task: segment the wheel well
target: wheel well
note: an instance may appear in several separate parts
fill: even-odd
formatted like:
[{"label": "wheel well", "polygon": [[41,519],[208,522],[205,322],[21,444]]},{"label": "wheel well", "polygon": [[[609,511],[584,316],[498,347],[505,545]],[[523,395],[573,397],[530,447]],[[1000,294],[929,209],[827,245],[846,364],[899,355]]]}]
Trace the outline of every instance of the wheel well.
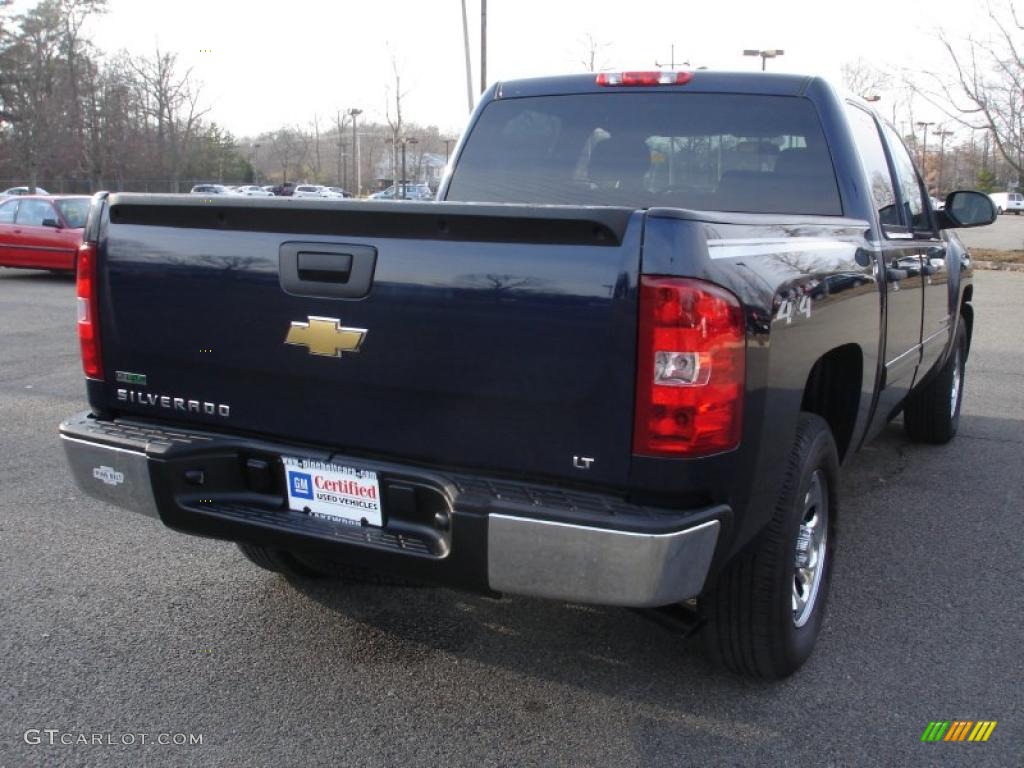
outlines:
[{"label": "wheel well", "polygon": [[970,303],[973,296],[973,285],[969,285],[965,287],[960,308],[960,313],[965,324],[966,342],[968,353],[970,349],[973,329],[973,308]]},{"label": "wheel well", "polygon": [[858,413],[861,391],[863,365],[862,352],[857,344],[847,344],[832,350],[817,360],[808,377],[802,399],[801,410],[817,414],[826,420],[833,434],[840,460],[844,459],[850,444]]}]

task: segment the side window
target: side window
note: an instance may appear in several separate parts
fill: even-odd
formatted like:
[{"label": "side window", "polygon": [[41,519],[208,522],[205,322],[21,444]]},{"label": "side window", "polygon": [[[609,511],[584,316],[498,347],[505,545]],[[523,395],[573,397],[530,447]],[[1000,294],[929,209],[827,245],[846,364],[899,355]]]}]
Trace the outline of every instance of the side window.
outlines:
[{"label": "side window", "polygon": [[932,227],[929,215],[924,203],[921,185],[912,160],[901,139],[893,129],[887,125],[883,128],[893,160],[903,203],[907,210],[907,223],[916,231],[931,231]]},{"label": "side window", "polygon": [[23,200],[16,216],[16,223],[29,226],[42,226],[43,221],[48,218],[53,219],[57,218],[49,202],[42,200],[31,199],[29,200]]},{"label": "side window", "polygon": [[16,213],[19,201],[16,199],[10,200],[0,205],[0,224],[5,223],[9,224],[14,222],[15,213]]},{"label": "side window", "polygon": [[878,127],[873,117],[864,110],[852,105],[846,105],[854,140],[863,163],[874,202],[882,225],[900,225],[900,220],[892,178]]}]

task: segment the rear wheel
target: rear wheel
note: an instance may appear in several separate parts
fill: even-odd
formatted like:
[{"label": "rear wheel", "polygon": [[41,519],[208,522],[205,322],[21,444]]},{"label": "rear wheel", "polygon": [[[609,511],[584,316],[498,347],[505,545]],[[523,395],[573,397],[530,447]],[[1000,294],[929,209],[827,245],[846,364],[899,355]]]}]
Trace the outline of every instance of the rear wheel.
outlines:
[{"label": "rear wheel", "polygon": [[964,325],[962,317],[958,324],[952,352],[941,370],[923,387],[911,395],[904,407],[904,429],[912,441],[937,444],[946,443],[954,437],[958,429],[964,382],[965,365],[967,350]]},{"label": "rear wheel", "polygon": [[714,661],[738,673],[765,679],[779,679],[794,673],[809,657],[821,628],[830,581],[835,544],[836,494],[838,475],[838,454],[828,424],[821,417],[804,412],[799,418],[796,439],[789,458],[785,478],[770,522],[755,539],[728,564],[709,593],[699,600],[700,611],[707,622],[701,633],[705,650]]}]

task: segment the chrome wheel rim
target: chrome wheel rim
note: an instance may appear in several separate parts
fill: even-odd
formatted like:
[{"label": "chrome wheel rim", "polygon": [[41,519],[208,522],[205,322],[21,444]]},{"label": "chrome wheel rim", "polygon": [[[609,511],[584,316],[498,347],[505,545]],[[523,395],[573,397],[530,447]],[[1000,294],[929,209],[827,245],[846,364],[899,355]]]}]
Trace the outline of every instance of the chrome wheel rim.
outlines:
[{"label": "chrome wheel rim", "polygon": [[823,574],[827,547],[828,521],[828,503],[827,480],[823,469],[818,469],[813,474],[803,500],[803,513],[795,548],[792,596],[792,609],[794,625],[799,628],[806,624],[814,610]]},{"label": "chrome wheel rim", "polygon": [[961,375],[960,352],[958,347],[954,354],[954,363],[952,379],[950,405],[950,412],[951,418],[955,418],[959,403],[960,393]]}]

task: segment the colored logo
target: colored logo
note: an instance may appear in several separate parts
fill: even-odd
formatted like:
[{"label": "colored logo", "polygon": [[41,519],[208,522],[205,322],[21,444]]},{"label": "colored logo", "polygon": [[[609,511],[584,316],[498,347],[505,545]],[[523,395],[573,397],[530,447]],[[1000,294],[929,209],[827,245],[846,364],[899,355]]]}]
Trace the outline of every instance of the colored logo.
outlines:
[{"label": "colored logo", "polygon": [[920,738],[922,742],[954,741],[959,742],[965,741],[978,742],[988,741],[998,721],[931,721]]},{"label": "colored logo", "polygon": [[300,498],[313,499],[312,480],[309,474],[291,471],[288,472],[292,496]]},{"label": "colored logo", "polygon": [[292,345],[305,346],[310,354],[322,356],[341,357],[343,352],[358,352],[367,333],[366,329],[342,326],[339,319],[311,316],[307,317],[308,322],[292,321],[284,343]]}]

